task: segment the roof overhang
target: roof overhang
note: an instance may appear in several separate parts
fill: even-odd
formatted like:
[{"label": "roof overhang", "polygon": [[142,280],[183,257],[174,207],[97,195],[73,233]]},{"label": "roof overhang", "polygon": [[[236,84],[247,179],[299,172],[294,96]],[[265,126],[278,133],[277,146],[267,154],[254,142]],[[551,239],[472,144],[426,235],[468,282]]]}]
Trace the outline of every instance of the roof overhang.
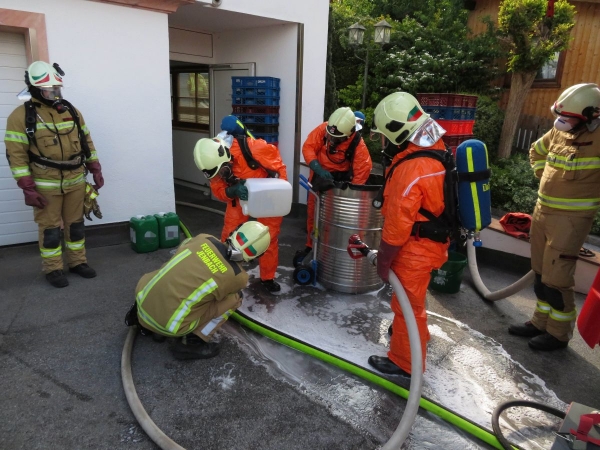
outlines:
[{"label": "roof overhang", "polygon": [[195,3],[195,0],[92,0],[99,2],[119,5],[141,9],[161,12],[169,14],[175,12],[182,5]]}]

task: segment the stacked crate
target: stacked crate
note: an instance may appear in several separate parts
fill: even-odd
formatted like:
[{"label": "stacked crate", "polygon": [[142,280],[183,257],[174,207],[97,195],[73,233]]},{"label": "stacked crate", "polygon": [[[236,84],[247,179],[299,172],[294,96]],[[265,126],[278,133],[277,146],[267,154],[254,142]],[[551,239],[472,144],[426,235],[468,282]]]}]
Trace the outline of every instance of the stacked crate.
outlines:
[{"label": "stacked crate", "polygon": [[415,96],[425,111],[445,129],[447,133],[442,137],[445,143],[454,153],[457,146],[466,140],[473,138],[473,129],[475,122],[475,117],[477,100],[477,96],[445,93],[422,93]]},{"label": "stacked crate", "polygon": [[232,77],[232,111],[254,136],[274,145],[278,145],[278,138],[280,87],[280,79],[272,77],[245,76],[241,77]]}]

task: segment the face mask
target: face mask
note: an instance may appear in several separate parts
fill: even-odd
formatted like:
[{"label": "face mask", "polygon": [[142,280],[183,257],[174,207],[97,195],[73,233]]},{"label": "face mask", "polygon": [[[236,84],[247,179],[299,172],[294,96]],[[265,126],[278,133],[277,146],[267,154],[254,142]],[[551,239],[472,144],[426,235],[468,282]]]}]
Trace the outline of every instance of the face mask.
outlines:
[{"label": "face mask", "polygon": [[221,131],[216,137],[224,141],[227,147],[230,148],[231,148],[233,141],[233,136],[227,133],[227,131]]},{"label": "face mask", "polygon": [[567,132],[573,129],[574,127],[570,122],[562,117],[558,117],[555,121],[554,124],[554,128],[555,128],[560,131]]}]

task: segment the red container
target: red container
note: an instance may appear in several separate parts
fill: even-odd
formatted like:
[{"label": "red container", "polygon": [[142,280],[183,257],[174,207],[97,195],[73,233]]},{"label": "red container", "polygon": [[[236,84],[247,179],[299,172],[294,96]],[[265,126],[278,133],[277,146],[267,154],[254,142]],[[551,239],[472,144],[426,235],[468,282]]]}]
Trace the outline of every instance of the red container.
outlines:
[{"label": "red container", "polygon": [[422,107],[430,106],[453,107],[463,107],[463,95],[459,94],[445,93],[417,93],[416,97]]},{"label": "red container", "polygon": [[435,120],[447,131],[446,135],[469,135],[473,133],[474,120]]},{"label": "red container", "polygon": [[478,98],[477,96],[463,95],[462,98],[462,105],[460,105],[464,108],[476,108]]}]

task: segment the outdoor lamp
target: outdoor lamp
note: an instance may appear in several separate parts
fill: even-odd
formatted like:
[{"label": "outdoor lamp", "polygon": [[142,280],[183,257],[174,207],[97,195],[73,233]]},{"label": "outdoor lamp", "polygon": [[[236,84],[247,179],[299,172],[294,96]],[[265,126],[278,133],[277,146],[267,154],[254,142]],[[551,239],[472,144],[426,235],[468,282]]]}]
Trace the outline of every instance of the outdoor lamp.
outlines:
[{"label": "outdoor lamp", "polygon": [[[374,25],[374,42],[381,45],[386,44],[390,42],[390,38],[392,26],[387,22],[385,20],[381,20],[381,21]],[[362,43],[362,36],[361,41]]]},{"label": "outdoor lamp", "polygon": [[[366,28],[357,22],[348,28],[349,34],[349,45],[355,46],[362,45],[363,41],[364,35]],[[388,32],[388,42],[389,40],[389,30]]]}]

